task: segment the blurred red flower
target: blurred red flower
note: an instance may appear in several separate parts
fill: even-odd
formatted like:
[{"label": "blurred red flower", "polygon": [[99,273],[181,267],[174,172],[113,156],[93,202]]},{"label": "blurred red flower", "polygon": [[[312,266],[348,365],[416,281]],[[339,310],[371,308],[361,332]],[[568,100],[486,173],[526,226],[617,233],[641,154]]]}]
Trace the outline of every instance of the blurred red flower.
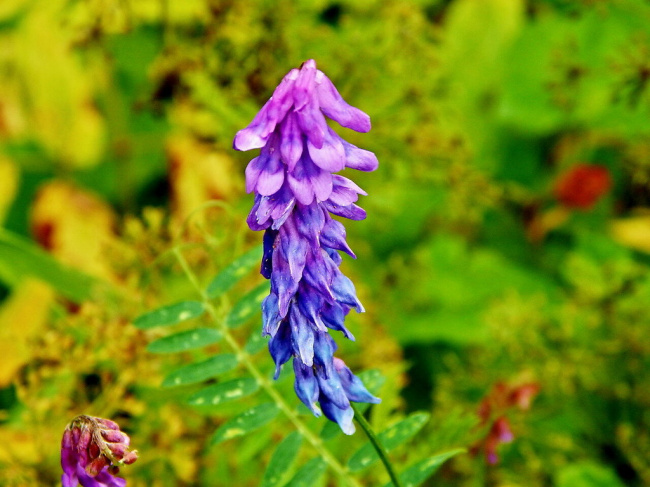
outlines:
[{"label": "blurred red flower", "polygon": [[559,202],[570,209],[590,210],[601,197],[610,190],[612,183],[611,175],[606,167],[586,164],[577,164],[567,171],[560,175],[555,184],[554,193]]}]

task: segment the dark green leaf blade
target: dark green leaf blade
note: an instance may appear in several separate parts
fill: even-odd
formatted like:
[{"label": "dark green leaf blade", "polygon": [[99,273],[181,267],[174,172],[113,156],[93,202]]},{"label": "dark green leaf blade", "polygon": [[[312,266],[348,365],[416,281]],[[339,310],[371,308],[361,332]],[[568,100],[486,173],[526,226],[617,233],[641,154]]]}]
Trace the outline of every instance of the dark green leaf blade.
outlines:
[{"label": "dark green leaf blade", "polygon": [[[388,452],[400,445],[412,438],[428,421],[430,417],[429,413],[419,412],[412,415],[383,431],[378,436],[379,440]],[[361,470],[369,466],[379,459],[378,455],[369,441],[353,454],[348,463],[348,467],[353,472]]]},{"label": "dark green leaf blade", "polygon": [[256,380],[252,378],[241,378],[209,386],[199,391],[191,396],[188,401],[189,404],[195,406],[215,406],[250,395],[257,391],[259,386]]},{"label": "dark green leaf blade", "polygon": [[225,320],[226,325],[230,328],[235,328],[243,324],[257,314],[261,312],[261,305],[262,301],[269,293],[269,283],[265,281],[246,294],[241,300],[237,302],[227,316]]},{"label": "dark green leaf blade", "polygon": [[[416,487],[421,484],[437,471],[440,466],[447,460],[458,454],[463,453],[467,450],[463,449],[457,449],[439,454],[417,463],[408,468],[398,476],[403,487]],[[393,482],[389,482],[383,487],[392,487],[394,486]]]},{"label": "dark green leaf blade", "polygon": [[297,432],[292,432],[280,443],[273,454],[265,472],[261,485],[263,487],[273,487],[281,485],[285,475],[293,463],[302,443],[302,436]]},{"label": "dark green leaf blade", "polygon": [[223,337],[218,330],[209,328],[198,328],[177,333],[156,340],[148,344],[147,351],[153,353],[175,353],[200,348],[217,342]]},{"label": "dark green leaf blade", "polygon": [[219,427],[211,439],[210,444],[215,445],[224,441],[244,435],[256,430],[269,423],[278,415],[279,411],[278,407],[273,403],[264,403],[254,407],[231,419]]},{"label": "dark green leaf blade", "polygon": [[220,354],[203,361],[191,364],[178,369],[172,372],[166,376],[162,383],[162,387],[173,387],[198,383],[210,378],[216,377],[220,374],[233,370],[238,364],[237,357],[233,354]]},{"label": "dark green leaf blade", "polygon": [[216,298],[222,295],[230,289],[253,267],[255,263],[260,262],[262,254],[262,246],[257,246],[238,258],[217,275],[210,283],[206,290],[207,294],[210,299]]},{"label": "dark green leaf blade", "polygon": [[284,486],[286,487],[312,487],[326,471],[326,463],[320,458],[314,458],[310,460],[302,467],[298,471],[293,477],[291,481]]},{"label": "dark green leaf blade", "polygon": [[140,316],[133,320],[133,324],[138,328],[144,330],[156,327],[170,326],[202,315],[205,310],[203,304],[197,301],[183,301],[156,309],[148,312]]}]

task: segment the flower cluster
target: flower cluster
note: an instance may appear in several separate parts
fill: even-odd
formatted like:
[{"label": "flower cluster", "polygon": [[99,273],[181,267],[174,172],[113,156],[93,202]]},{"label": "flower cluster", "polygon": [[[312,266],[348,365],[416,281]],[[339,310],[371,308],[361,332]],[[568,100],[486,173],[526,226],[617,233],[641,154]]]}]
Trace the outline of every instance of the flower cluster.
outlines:
[{"label": "flower cluster", "polygon": [[237,133],[233,144],[236,150],[261,149],[260,154],[251,161],[246,170],[246,192],[255,192],[255,202],[248,219],[251,230],[265,230],[261,274],[271,281],[271,292],[262,305],[264,335],[270,336],[269,349],[276,365],[276,379],[283,365],[293,357],[296,395],[318,416],[323,411],[326,417],[338,423],[346,434],[354,433],[352,402],[379,403],[341,360],[333,356],[337,347],[328,330],[341,331],[348,339],[355,339],[343,323],[349,310],[363,311],[352,282],[340,272],[341,251],[355,257],[346,240],[345,227],[330,214],[354,220],[365,219],[365,211],[355,204],[359,195],[367,194],[352,181],[335,173],[346,168],[368,171],[376,170],[378,163],[374,154],[346,142],[327,125],[325,115],[347,128],[360,132],[370,131],[370,119],[364,112],[347,104],[327,76],[317,68],[312,59],[287,74],[268,101],[248,126]]},{"label": "flower cluster", "polygon": [[131,464],[137,460],[137,452],[129,450],[130,439],[125,433],[121,432],[119,427],[115,422],[105,419],[82,415],[76,418],[66,427],[61,446],[61,464],[63,469],[62,482],[63,487],[76,487],[80,484],[84,487],[122,487],[126,486],[126,480],[115,476],[119,471],[119,466],[126,464]]}]

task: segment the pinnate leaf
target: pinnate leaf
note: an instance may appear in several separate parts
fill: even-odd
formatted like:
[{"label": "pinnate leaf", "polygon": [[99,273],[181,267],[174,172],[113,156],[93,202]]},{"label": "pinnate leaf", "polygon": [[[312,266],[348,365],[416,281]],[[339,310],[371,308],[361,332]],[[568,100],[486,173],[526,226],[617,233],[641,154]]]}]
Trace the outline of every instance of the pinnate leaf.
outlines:
[{"label": "pinnate leaf", "polygon": [[[417,463],[407,469],[399,475],[400,482],[403,487],[417,487],[437,471],[437,470],[445,461],[454,456],[461,453],[463,453],[467,450],[461,449],[457,449],[439,454]],[[394,486],[393,482],[389,482],[383,487],[392,487]]]},{"label": "pinnate leaf", "polygon": [[198,328],[177,333],[155,340],[148,345],[147,350],[152,353],[175,353],[200,348],[217,342],[223,337],[218,330],[209,328]]},{"label": "pinnate leaf", "polygon": [[190,397],[189,404],[196,406],[216,406],[226,402],[232,401],[252,394],[257,391],[259,386],[256,380],[252,378],[241,378],[209,386],[199,391]]},{"label": "pinnate leaf", "polygon": [[238,258],[217,275],[210,283],[206,290],[208,297],[211,299],[217,298],[225,293],[235,285],[256,263],[260,262],[262,254],[262,250],[261,246],[258,245]]},{"label": "pinnate leaf", "polygon": [[280,485],[286,473],[293,463],[302,443],[302,436],[297,432],[292,432],[280,443],[273,454],[265,472],[261,485],[263,487],[274,487]]},{"label": "pinnate leaf", "polygon": [[220,354],[203,361],[191,364],[178,369],[172,372],[166,376],[162,383],[162,387],[172,387],[198,383],[234,369],[238,363],[236,356],[233,354]]},{"label": "pinnate leaf", "polygon": [[285,487],[313,487],[313,486],[325,472],[326,468],[325,462],[320,458],[313,458],[307,462],[304,466],[299,469],[290,482],[285,485]]},{"label": "pinnate leaf", "polygon": [[[378,438],[387,452],[404,443],[413,437],[426,423],[430,417],[429,413],[418,412],[399,422],[378,434]],[[379,459],[378,455],[370,442],[369,441],[353,454],[348,463],[348,466],[351,471],[359,471],[369,466]]]},{"label": "pinnate leaf", "polygon": [[241,300],[237,302],[229,313],[226,318],[226,325],[230,328],[235,328],[243,324],[252,317],[261,312],[261,305],[262,301],[269,293],[269,283],[265,281],[246,294]]},{"label": "pinnate leaf", "polygon": [[270,422],[278,415],[279,411],[278,407],[273,403],[264,403],[254,407],[235,417],[229,420],[218,428],[211,440],[211,445],[215,445],[224,441],[244,435],[262,427]]},{"label": "pinnate leaf", "polygon": [[156,309],[148,312],[136,318],[132,323],[138,328],[144,330],[156,327],[168,326],[176,324],[202,315],[205,310],[203,304],[197,301],[184,301]]}]

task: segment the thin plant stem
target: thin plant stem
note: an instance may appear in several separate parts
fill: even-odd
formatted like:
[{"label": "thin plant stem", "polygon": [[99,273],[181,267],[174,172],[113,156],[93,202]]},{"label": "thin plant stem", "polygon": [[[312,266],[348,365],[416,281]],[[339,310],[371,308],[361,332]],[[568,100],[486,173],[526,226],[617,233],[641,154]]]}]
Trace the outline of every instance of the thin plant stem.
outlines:
[{"label": "thin plant stem", "polygon": [[350,473],[332,454],[325,446],[322,440],[310,430],[272,384],[270,380],[258,369],[251,359],[250,355],[237,341],[223,321],[219,319],[217,311],[211,302],[206,292],[200,285],[196,276],[192,271],[187,261],[178,247],[174,247],[173,252],[187,277],[201,297],[206,310],[222,334],[224,339],[234,352],[239,362],[245,366],[261,387],[274,401],[278,407],[292,423],[298,431],[314,448],[334,472],[348,485],[352,487],[362,487],[360,483],[350,475]]},{"label": "thin plant stem", "polygon": [[368,437],[384,465],[387,472],[392,481],[394,487],[401,487],[401,484],[397,475],[396,474],[385,450],[371,426],[356,406],[351,402],[351,406],[354,411],[354,419],[357,421]]}]

